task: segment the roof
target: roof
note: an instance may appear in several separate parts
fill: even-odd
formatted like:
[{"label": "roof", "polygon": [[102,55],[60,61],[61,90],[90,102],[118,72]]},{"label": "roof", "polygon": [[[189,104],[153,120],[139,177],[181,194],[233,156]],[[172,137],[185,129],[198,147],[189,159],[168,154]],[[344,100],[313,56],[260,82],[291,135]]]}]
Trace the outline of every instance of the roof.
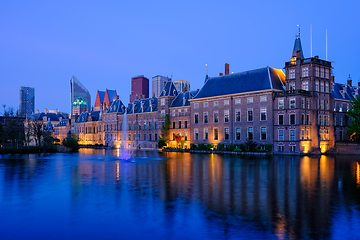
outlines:
[{"label": "roof", "polygon": [[107,88],[109,99],[109,100],[111,103],[116,100],[117,97],[116,90],[108,90]]},{"label": "roof", "polygon": [[119,99],[117,100],[115,100],[111,105],[107,111],[107,113],[112,113],[117,112],[121,113],[124,112],[125,108],[125,106],[121,100]]},{"label": "roof", "polygon": [[127,108],[127,114],[139,113],[152,112],[157,112],[157,98],[154,97],[154,98],[141,99],[141,100],[138,99],[132,102]]},{"label": "roof", "polygon": [[105,95],[105,91],[97,91],[99,92],[100,102],[103,103]]},{"label": "roof", "polygon": [[196,99],[219,96],[233,94],[275,89],[276,90],[284,90],[285,76],[281,70],[269,67],[264,68],[232,74],[209,78],[199,92],[195,97]]},{"label": "roof", "polygon": [[30,119],[33,120],[37,121],[38,120],[43,120],[44,117],[46,117],[47,121],[50,117],[50,121],[60,121],[60,118],[65,119],[64,115],[60,113],[47,113],[41,112],[43,113],[35,113],[30,116]]},{"label": "roof", "polygon": [[199,89],[192,91],[188,91],[184,93],[180,92],[177,96],[172,102],[170,107],[175,107],[190,106],[190,104],[189,99],[193,99],[199,91]]},{"label": "roof", "polygon": [[47,125],[45,126],[45,130],[48,131],[54,131],[54,129],[51,123],[50,119],[49,118]]},{"label": "roof", "polygon": [[292,55],[292,57],[296,57],[297,55],[297,51],[301,51],[301,58],[304,58],[303,52],[301,44],[300,36],[297,36],[295,40],[294,47]]},{"label": "roof", "polygon": [[55,127],[59,127],[66,126],[68,121],[68,119],[64,119],[60,121]]},{"label": "roof", "polygon": [[176,89],[175,84],[174,86],[173,82],[169,81],[170,82],[166,82],[166,84],[163,89],[159,97],[170,96],[176,96],[178,95],[178,91]]},{"label": "roof", "polygon": [[333,88],[331,94],[334,99],[340,100],[344,100],[349,101],[354,99],[357,92],[357,95],[359,90],[357,87],[351,87],[348,85],[338,83],[334,83]]}]

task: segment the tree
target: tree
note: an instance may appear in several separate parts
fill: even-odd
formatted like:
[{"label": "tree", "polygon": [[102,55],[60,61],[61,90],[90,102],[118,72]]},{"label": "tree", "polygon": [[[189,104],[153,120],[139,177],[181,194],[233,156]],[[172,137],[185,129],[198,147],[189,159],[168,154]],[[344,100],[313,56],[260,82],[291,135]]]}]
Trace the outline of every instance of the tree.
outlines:
[{"label": "tree", "polygon": [[72,152],[77,152],[79,150],[79,146],[77,136],[74,134],[70,134],[72,135],[69,135],[64,139],[62,144],[65,146],[70,148]]},{"label": "tree", "polygon": [[39,146],[41,145],[44,134],[44,129],[46,125],[45,124],[43,121],[37,121],[33,120],[35,121],[30,121],[28,125],[28,131],[30,131],[30,135],[34,138],[37,146]]},{"label": "tree", "polygon": [[184,137],[180,135],[180,133],[175,134],[174,132],[173,135],[173,139],[177,142],[177,146],[178,148],[182,145],[180,145],[183,138]]},{"label": "tree", "polygon": [[351,136],[352,140],[356,141],[360,141],[360,96],[357,96],[356,98],[350,101],[350,109],[347,113],[351,120],[350,125],[347,129],[347,131]]},{"label": "tree", "polygon": [[169,115],[167,113],[165,117],[165,122],[163,126],[162,125],[161,137],[159,139],[158,143],[158,147],[161,148],[166,146],[169,140],[169,133],[171,124]]},{"label": "tree", "polygon": [[19,118],[17,111],[15,114],[13,108],[10,108],[6,109],[6,105],[3,105],[4,109],[4,113],[3,114],[5,121],[5,123],[0,125],[1,142],[6,143],[6,142],[10,143],[14,146],[18,146],[16,147],[22,146],[25,139],[24,129],[24,125],[22,120],[23,119]]}]

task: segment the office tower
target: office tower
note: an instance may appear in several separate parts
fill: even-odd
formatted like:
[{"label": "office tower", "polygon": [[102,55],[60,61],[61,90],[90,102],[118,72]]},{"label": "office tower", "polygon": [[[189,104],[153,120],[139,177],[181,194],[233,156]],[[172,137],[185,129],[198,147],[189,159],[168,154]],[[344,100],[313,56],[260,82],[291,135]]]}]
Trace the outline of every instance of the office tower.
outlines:
[{"label": "office tower", "polygon": [[71,114],[74,115],[79,115],[83,112],[90,111],[91,107],[91,96],[87,89],[81,84],[79,80],[73,76],[70,80],[71,96]]},{"label": "office tower", "polygon": [[174,82],[175,88],[176,86],[177,91],[181,92],[185,92],[190,91],[190,85],[189,81],[179,80],[175,80]]},{"label": "office tower", "polygon": [[142,75],[138,76],[131,79],[131,89],[130,102],[132,102],[137,98],[148,98],[149,96],[149,79],[145,77]]},{"label": "office tower", "polygon": [[24,86],[20,87],[19,98],[19,106],[20,116],[24,117],[29,116],[34,113],[35,105],[35,93],[34,88],[28,87],[22,87]]},{"label": "office tower", "polygon": [[152,97],[158,97],[161,93],[161,92],[165,86],[167,82],[171,82],[171,78],[166,77],[159,75],[152,77]]}]

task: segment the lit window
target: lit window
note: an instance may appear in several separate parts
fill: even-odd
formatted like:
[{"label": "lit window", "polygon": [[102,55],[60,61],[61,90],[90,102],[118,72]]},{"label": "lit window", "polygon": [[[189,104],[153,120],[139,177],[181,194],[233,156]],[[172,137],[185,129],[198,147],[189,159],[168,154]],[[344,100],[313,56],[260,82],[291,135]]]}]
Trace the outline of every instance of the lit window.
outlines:
[{"label": "lit window", "polygon": [[214,140],[218,140],[218,128],[214,128]]},{"label": "lit window", "polygon": [[224,106],[230,105],[229,104],[229,100],[224,100]]},{"label": "lit window", "polygon": [[240,99],[236,99],[235,102],[235,104],[240,104],[241,102],[241,100]]},{"label": "lit window", "polygon": [[261,96],[260,101],[261,102],[266,102],[267,101],[267,97],[265,96]]},{"label": "lit window", "polygon": [[247,97],[247,103],[253,103],[253,97],[249,97],[248,99]]},{"label": "lit window", "polygon": [[308,77],[308,67],[306,67],[302,68],[303,73],[302,71],[302,77]]}]

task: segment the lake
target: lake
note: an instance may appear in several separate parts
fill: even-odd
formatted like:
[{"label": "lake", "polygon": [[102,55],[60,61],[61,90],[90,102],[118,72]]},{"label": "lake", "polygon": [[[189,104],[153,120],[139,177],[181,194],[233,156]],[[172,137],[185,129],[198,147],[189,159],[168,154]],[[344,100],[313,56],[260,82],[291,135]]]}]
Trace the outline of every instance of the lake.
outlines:
[{"label": "lake", "polygon": [[319,157],[294,157],[290,156],[256,157],[232,155],[140,152],[130,161],[119,161],[117,150],[80,149],[80,153],[70,154],[26,155],[16,156],[0,155],[0,239],[310,239],[360,239],[360,157],[355,156]]}]

